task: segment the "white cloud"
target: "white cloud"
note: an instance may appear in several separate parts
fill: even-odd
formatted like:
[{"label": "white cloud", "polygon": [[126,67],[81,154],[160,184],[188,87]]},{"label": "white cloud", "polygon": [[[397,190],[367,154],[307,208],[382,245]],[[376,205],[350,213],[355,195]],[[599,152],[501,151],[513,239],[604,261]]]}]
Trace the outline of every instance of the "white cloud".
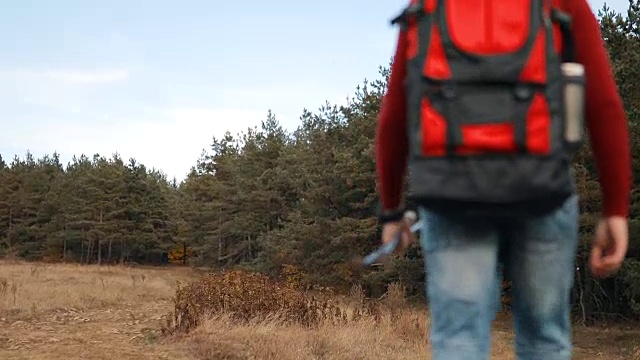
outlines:
[{"label": "white cloud", "polygon": [[127,80],[129,77],[129,71],[124,69],[104,69],[102,70],[85,71],[75,70],[63,70],[49,71],[45,72],[45,75],[50,78],[72,84],[104,84],[118,82]]},{"label": "white cloud", "polygon": [[32,90],[39,86],[47,85],[54,86],[63,83],[71,85],[86,85],[107,84],[126,81],[130,76],[130,72],[128,69],[116,68],[109,68],[105,69],[83,70],[64,69],[54,70],[19,69],[8,71],[0,71],[0,79],[5,85],[13,83],[16,87]]},{"label": "white cloud", "polygon": [[116,151],[126,160],[132,157],[150,168],[154,167],[163,171],[170,177],[183,179],[199,157],[203,149],[209,150],[213,136],[221,138],[227,130],[234,135],[251,127],[258,126],[266,117],[268,109],[272,109],[283,127],[292,130],[298,125],[298,118],[305,107],[312,111],[322,104],[329,93],[332,103],[344,103],[345,94],[334,86],[310,86],[300,83],[272,84],[254,88],[216,88],[199,97],[198,89],[187,88],[173,93],[165,88],[157,99],[133,102],[126,95],[121,97],[108,91],[103,94],[100,87],[87,89],[83,84],[102,84],[128,80],[129,71],[115,68],[109,70],[81,71],[77,70],[22,70],[0,73],[0,80],[5,80],[5,86],[0,86],[0,93],[20,106],[16,111],[23,122],[0,122],[0,152],[22,152],[27,148],[36,156],[57,151],[65,164],[74,155],[84,154],[88,156],[98,153],[108,157]]},{"label": "white cloud", "polygon": [[183,108],[177,108],[165,111],[170,120],[159,122],[140,122],[131,124],[125,131],[131,135],[126,144],[122,144],[121,154],[134,157],[149,167],[155,167],[161,169],[170,177],[176,176],[178,179],[182,179],[196,162],[203,149],[209,150],[213,136],[219,138],[227,131],[234,135],[250,127],[259,126],[261,121],[266,118],[266,111],[255,111],[239,109]]}]

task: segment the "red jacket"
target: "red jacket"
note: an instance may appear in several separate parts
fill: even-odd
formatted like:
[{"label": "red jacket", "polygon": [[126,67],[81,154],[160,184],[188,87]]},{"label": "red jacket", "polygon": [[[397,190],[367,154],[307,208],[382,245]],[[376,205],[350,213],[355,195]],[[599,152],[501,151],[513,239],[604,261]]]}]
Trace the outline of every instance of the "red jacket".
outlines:
[{"label": "red jacket", "polygon": [[[586,0],[569,1],[565,11],[573,16],[573,33],[578,35],[575,40],[575,54],[578,62],[584,65],[587,80],[586,93],[586,124],[589,134],[602,189],[604,213],[608,216],[628,216],[631,173],[629,142],[626,115],[613,76],[607,53],[600,32],[599,24]],[[399,37],[389,80],[387,92],[383,100],[376,132],[376,163],[379,183],[378,188],[383,209],[396,209],[402,201],[403,183],[406,172],[408,151],[406,135],[406,127],[405,90],[403,84],[406,73],[406,53],[407,39],[405,31],[401,31]]]}]

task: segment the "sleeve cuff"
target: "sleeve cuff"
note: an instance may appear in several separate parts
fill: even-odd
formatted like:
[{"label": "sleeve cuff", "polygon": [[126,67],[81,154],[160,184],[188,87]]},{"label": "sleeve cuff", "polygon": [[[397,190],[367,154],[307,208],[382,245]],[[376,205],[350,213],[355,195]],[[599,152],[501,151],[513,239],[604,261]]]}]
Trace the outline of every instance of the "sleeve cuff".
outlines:
[{"label": "sleeve cuff", "polygon": [[380,224],[384,224],[390,222],[400,221],[403,218],[406,208],[404,204],[402,204],[394,209],[385,209],[380,205],[379,205],[377,213],[378,220]]}]

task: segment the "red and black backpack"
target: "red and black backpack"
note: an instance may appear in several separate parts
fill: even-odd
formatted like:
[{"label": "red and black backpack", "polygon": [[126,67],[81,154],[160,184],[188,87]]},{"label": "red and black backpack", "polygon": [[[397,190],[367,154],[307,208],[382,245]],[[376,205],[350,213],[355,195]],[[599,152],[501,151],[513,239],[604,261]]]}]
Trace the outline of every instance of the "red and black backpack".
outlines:
[{"label": "red and black backpack", "polygon": [[570,172],[571,150],[564,141],[563,90],[562,62],[572,60],[573,46],[570,31],[570,17],[554,6],[550,0],[414,0],[392,24],[401,24],[408,38],[406,83],[409,147],[410,198],[431,210],[474,215],[522,216],[544,214],[556,208],[576,191]]}]

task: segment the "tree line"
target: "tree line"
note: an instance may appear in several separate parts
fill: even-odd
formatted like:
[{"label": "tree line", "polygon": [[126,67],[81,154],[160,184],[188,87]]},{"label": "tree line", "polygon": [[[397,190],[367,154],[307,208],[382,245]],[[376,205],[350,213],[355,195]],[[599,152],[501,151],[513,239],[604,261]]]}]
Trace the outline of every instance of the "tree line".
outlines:
[{"label": "tree line", "polygon": [[[387,282],[400,281],[406,285],[410,294],[421,295],[425,292],[422,256],[418,246],[412,247],[405,258],[395,260],[379,271],[357,272],[350,265],[350,257],[370,251],[380,242],[375,215],[377,203],[373,141],[377,117],[388,78],[388,68],[380,67],[380,79],[361,83],[346,106],[324,105],[315,112],[303,111],[298,128],[291,132],[285,131],[270,110],[261,124],[242,133],[213,138],[208,151],[203,153],[184,180],[179,182],[132,159],[124,160],[117,154],[107,157],[97,154],[89,157],[82,154],[63,166],[57,153],[36,159],[30,153],[7,160],[0,157],[0,256],[39,260],[105,264],[133,262],[151,264],[163,263],[172,252],[172,260],[188,244],[189,264],[220,269],[242,267],[277,275],[285,267],[298,269],[310,282],[341,287],[357,282],[364,284],[372,296],[380,293]],[[573,299],[577,313],[590,322],[600,316],[640,317],[640,203],[636,186],[633,192],[630,226],[631,248],[622,271],[614,279],[596,280],[590,276],[587,265],[590,242],[600,209],[600,191],[590,150],[586,146],[575,159],[574,168],[581,197],[581,242],[576,261],[576,281]],[[627,14],[617,14],[605,6],[599,13],[603,38],[607,45],[629,120],[633,154],[640,153],[639,115],[640,107],[640,26],[640,1],[630,1]],[[640,170],[639,159],[633,158],[634,177]]]}]

